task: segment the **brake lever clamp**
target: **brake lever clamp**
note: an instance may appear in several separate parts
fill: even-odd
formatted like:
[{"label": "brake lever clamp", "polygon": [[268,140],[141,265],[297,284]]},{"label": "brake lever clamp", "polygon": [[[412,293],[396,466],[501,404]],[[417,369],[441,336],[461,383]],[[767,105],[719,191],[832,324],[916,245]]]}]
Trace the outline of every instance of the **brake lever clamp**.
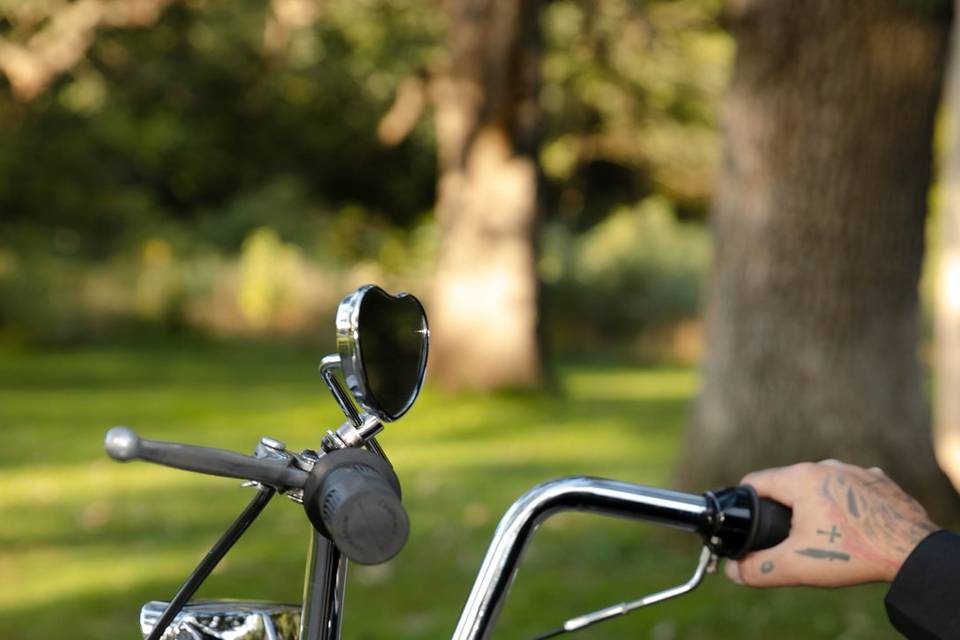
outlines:
[{"label": "brake lever clamp", "polygon": [[[284,442],[268,436],[263,436],[254,449],[254,457],[283,460],[309,474],[319,459],[318,453],[310,449],[306,449],[299,453],[288,450]],[[303,504],[304,488],[288,488],[279,492],[297,504]],[[262,483],[255,481],[245,481],[241,486],[257,488],[266,488]]]}]

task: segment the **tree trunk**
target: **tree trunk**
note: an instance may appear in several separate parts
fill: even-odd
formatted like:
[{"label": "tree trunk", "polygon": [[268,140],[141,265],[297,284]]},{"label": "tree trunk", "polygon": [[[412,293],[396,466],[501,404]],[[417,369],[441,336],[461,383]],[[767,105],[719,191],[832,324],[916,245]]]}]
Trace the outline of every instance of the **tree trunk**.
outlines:
[{"label": "tree trunk", "polygon": [[934,510],[952,508],[954,496],[935,462],[918,352],[918,290],[931,163],[931,142],[947,47],[949,18],[926,3],[892,0],[835,1],[739,0],[731,3],[731,24],[739,46],[725,113],[725,152],[712,214],[716,245],[706,320],[707,351],[703,368],[703,384],[681,463],[681,482],[701,489],[736,482],[747,470],[833,457],[865,465],[878,465]]},{"label": "tree trunk", "polygon": [[943,150],[940,177],[940,249],[937,264],[935,305],[935,374],[934,431],[938,461],[955,486],[960,488],[960,110],[960,47],[955,33],[949,68],[948,83],[949,92],[945,103],[942,132]]},{"label": "tree trunk", "polygon": [[432,379],[448,387],[483,389],[539,385],[542,373],[538,335],[538,290],[536,236],[539,210],[536,153],[540,114],[537,103],[540,55],[539,2],[524,0],[448,0],[445,4],[448,12],[452,61],[449,73],[431,84],[435,104],[440,168],[437,211],[441,229],[441,245],[431,305]]}]

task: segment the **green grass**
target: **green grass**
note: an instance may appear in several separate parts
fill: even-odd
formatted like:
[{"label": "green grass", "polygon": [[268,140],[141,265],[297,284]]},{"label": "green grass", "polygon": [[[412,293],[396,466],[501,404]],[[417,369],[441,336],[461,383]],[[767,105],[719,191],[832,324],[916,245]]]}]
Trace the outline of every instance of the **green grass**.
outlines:
[{"label": "green grass", "polygon": [[[168,596],[251,495],[234,481],[205,477],[140,463],[116,464],[102,453],[102,433],[113,424],[128,424],[147,437],[250,451],[261,434],[284,439],[291,448],[317,447],[322,433],[342,420],[314,371],[320,354],[307,349],[167,344],[155,346],[0,353],[0,638],[136,638],[140,603]],[[410,543],[396,560],[379,567],[351,567],[344,638],[449,638],[497,519],[512,501],[535,483],[565,474],[591,474],[658,486],[667,485],[696,378],[690,369],[571,365],[559,370],[563,395],[443,396],[429,388],[408,416],[389,427],[381,439],[398,470],[412,524]],[[632,522],[574,515],[552,519],[533,540],[494,637],[526,639],[575,615],[685,580],[697,557],[691,536]],[[585,631],[578,638],[842,638],[846,640],[893,637],[882,610],[882,586],[830,591],[799,589],[762,591],[733,586],[720,576],[710,576],[696,593]],[[201,590],[200,596],[298,601],[309,529],[299,506],[277,498]]]}]

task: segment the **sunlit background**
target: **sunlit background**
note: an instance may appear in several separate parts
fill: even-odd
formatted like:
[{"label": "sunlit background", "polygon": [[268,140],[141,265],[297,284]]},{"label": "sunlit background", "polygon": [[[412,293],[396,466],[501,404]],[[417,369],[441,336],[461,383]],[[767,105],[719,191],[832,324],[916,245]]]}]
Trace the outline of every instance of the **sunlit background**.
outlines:
[{"label": "sunlit background", "polygon": [[[591,474],[658,486],[698,482],[685,441],[706,346],[703,313],[714,249],[710,226],[718,179],[738,173],[737,154],[723,151],[722,106],[735,64],[733,24],[752,2],[711,0],[494,1],[360,0],[0,0],[0,515],[0,638],[136,638],[140,604],[169,596],[250,495],[234,483],[137,463],[119,466],[102,453],[102,435],[113,424],[129,424],[146,437],[248,451],[268,433],[297,449],[312,447],[343,419],[315,371],[320,357],[334,350],[333,313],[341,297],[366,282],[417,294],[431,318],[435,351],[423,399],[381,438],[401,478],[413,528],[407,549],[387,566],[352,569],[344,626],[346,638],[440,638],[450,635],[496,521],[513,499],[537,482],[567,474]],[[528,638],[575,615],[684,581],[696,560],[695,540],[640,524],[562,516],[539,535],[521,571],[495,637]],[[744,590],[714,576],[692,596],[583,632],[582,638],[890,638],[878,586],[834,592]],[[201,590],[201,596],[298,601],[309,526],[298,506],[278,499]],[[928,222],[918,350],[925,373],[944,349],[932,341],[935,309],[947,329],[957,326],[956,268],[936,284],[940,240],[960,243],[960,233],[950,225],[951,183],[946,169],[929,196],[947,223]],[[939,143],[949,168],[953,117],[941,109]],[[947,3],[928,1],[923,19],[949,26]],[[942,68],[947,52],[916,48],[917,66],[929,55]],[[940,426],[944,443],[960,424]],[[791,455],[770,446],[771,461]]]}]

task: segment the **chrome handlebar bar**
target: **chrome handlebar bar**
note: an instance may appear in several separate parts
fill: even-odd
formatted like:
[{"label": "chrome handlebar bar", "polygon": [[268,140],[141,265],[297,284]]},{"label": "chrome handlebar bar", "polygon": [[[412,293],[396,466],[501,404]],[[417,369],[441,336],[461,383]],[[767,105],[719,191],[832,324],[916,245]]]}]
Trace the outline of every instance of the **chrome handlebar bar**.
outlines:
[{"label": "chrome handlebar bar", "polygon": [[[713,526],[713,512],[706,497],[591,477],[576,476],[552,480],[536,486],[517,500],[500,521],[451,640],[481,640],[489,637],[516,574],[523,550],[540,524],[555,514],[572,511],[639,519],[693,532],[706,532]],[[706,548],[693,580],[668,595],[646,602],[642,606],[688,592],[697,586],[713,554]],[[617,605],[599,612],[602,616],[594,620],[585,615],[570,621],[572,630],[636,609]]]}]

